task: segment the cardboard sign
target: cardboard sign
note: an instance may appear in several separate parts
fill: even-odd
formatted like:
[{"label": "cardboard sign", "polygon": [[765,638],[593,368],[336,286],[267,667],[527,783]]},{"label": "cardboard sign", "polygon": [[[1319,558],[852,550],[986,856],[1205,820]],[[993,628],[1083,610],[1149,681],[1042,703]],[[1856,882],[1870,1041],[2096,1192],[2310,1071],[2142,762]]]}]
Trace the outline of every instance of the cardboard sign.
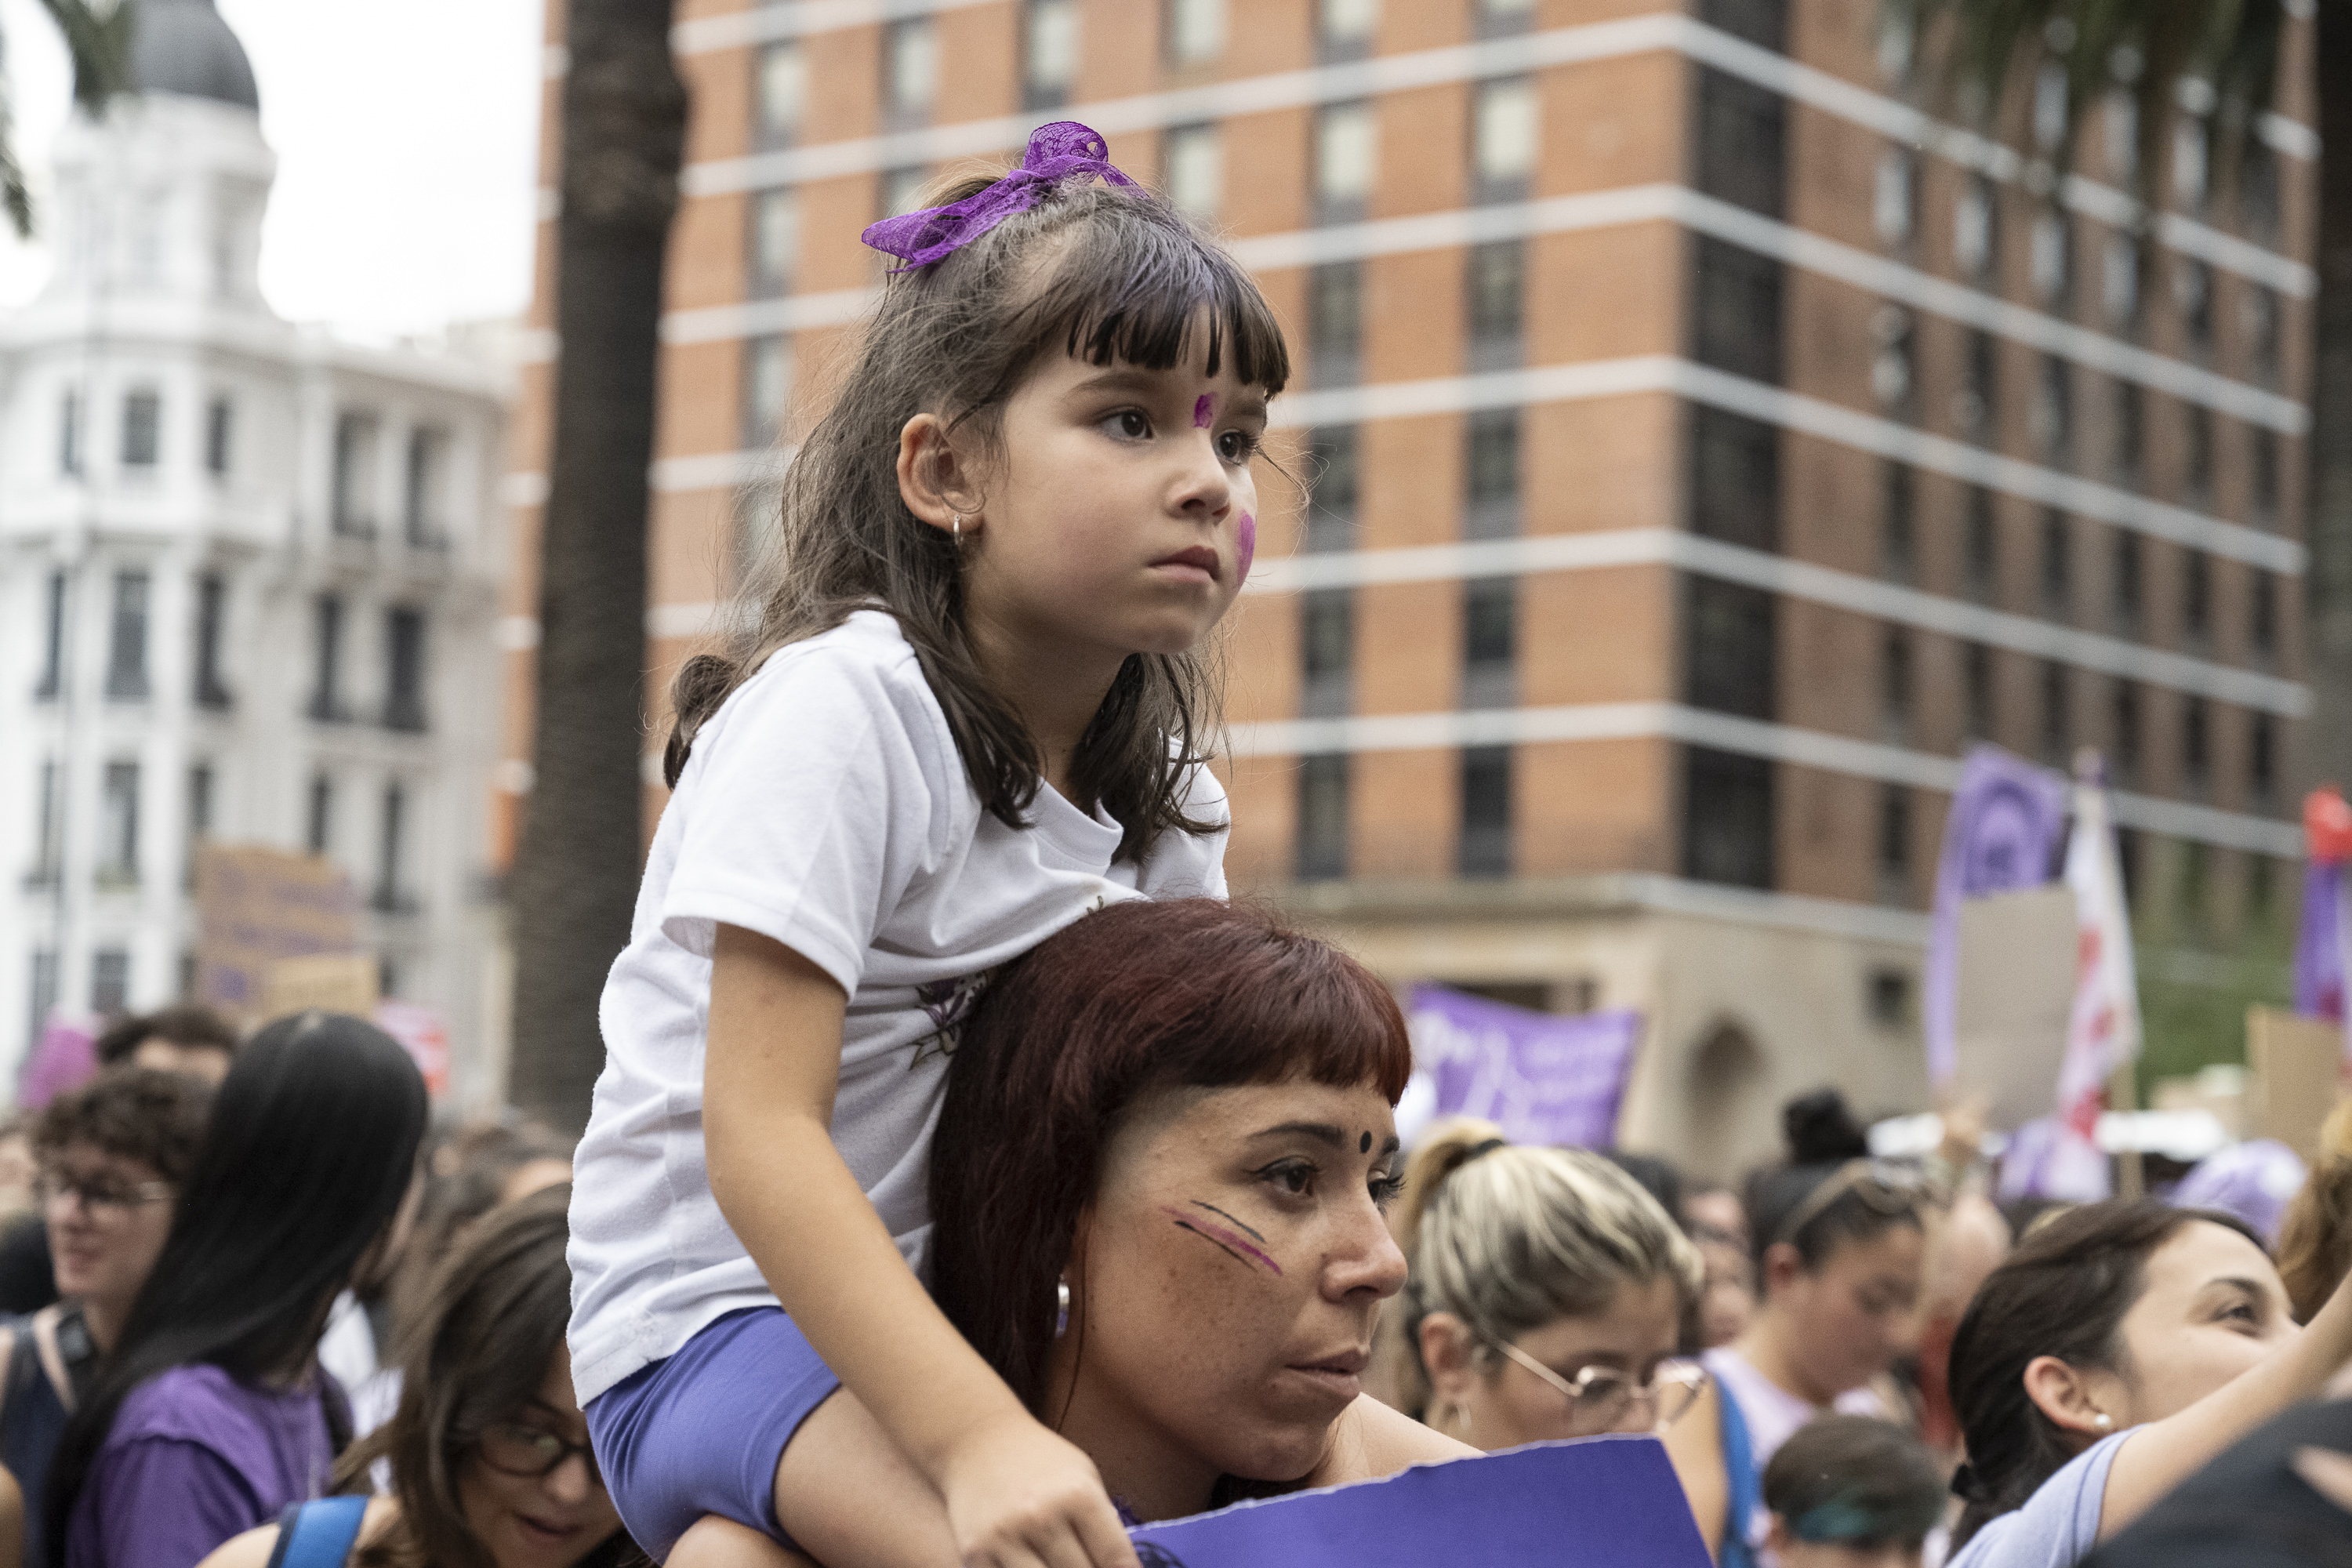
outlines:
[{"label": "cardboard sign", "polygon": [[1642,1015],[1627,1010],[1569,1016],[1535,1012],[1431,984],[1422,984],[1412,993],[1411,1026],[1416,1073],[1433,1086],[1433,1115],[1466,1114],[1493,1121],[1514,1143],[1612,1148],[1622,1097],[1643,1030]]},{"label": "cardboard sign", "polygon": [[2343,1026],[2332,1020],[2302,1016],[2279,1009],[2257,1005],[2249,1009],[2247,1026],[2248,1075],[2242,1108],[2244,1134],[2250,1139],[2271,1138],[2284,1144],[2308,1163],[2316,1159],[2321,1127],[2338,1100],[2345,1063]]},{"label": "cardboard sign", "polygon": [[281,960],[321,954],[349,954],[357,948],[357,899],[347,876],[324,857],[304,857],[257,847],[207,844],[197,852],[197,999],[248,1025],[266,1017],[270,968]]},{"label": "cardboard sign", "polygon": [[375,957],[356,953],[334,953],[276,961],[267,971],[260,1016],[267,1021],[313,1009],[368,1018],[376,1011],[379,996],[380,970]]},{"label": "cardboard sign", "polygon": [[1531,1446],[1496,1454],[1412,1468],[1393,1478],[1244,1504],[1191,1519],[1147,1526],[1130,1531],[1146,1568],[1711,1568],[1710,1558],[1661,1441],[1651,1436],[1613,1436]]},{"label": "cardboard sign", "polygon": [[2064,1052],[2077,976],[2077,897],[2073,889],[2063,885],[1963,900],[1960,905],[1954,1035],[1957,1086],[1961,1095],[1989,1098],[1988,1125],[2008,1132],[2051,1114]]}]

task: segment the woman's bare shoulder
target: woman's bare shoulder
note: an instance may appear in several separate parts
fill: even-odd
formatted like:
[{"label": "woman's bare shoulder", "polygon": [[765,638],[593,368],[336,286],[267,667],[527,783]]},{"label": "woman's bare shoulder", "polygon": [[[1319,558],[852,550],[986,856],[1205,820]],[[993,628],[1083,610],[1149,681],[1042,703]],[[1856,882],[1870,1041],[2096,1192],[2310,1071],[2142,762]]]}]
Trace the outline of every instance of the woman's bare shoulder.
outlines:
[{"label": "woman's bare shoulder", "polygon": [[[253,1529],[229,1540],[201,1561],[196,1568],[266,1568],[275,1549],[280,1531],[276,1524]],[[359,1539],[362,1543],[372,1542],[398,1518],[398,1505],[395,1499],[381,1496],[369,1501],[362,1521]]]},{"label": "woman's bare shoulder", "polygon": [[1360,1395],[1341,1415],[1331,1449],[1323,1464],[1307,1479],[1312,1486],[1327,1486],[1389,1477],[1412,1466],[1475,1457],[1479,1451],[1438,1432],[1369,1395]]}]

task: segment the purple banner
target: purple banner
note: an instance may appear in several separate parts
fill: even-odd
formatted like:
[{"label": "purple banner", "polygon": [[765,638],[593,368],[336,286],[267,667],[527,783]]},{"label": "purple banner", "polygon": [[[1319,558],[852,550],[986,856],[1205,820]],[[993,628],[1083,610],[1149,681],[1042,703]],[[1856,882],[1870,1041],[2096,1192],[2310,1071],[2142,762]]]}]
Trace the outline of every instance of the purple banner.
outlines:
[{"label": "purple banner", "polygon": [[78,1088],[95,1075],[97,1065],[94,1051],[96,1028],[94,1021],[73,1016],[61,1008],[52,1008],[37,1044],[22,1071],[16,1102],[24,1110],[40,1109],[58,1095]]},{"label": "purple banner", "polygon": [[1182,1521],[1147,1526],[1131,1532],[1146,1568],[1365,1568],[1370,1564],[1412,1564],[1415,1568],[1710,1568],[1710,1559],[1662,1444],[1653,1436],[1622,1436],[1543,1444],[1406,1471],[1393,1478],[1238,1506]]},{"label": "purple banner", "polygon": [[2303,905],[2294,959],[2294,974],[2295,1012],[2302,1016],[2339,1022],[2345,1018],[2344,864],[2314,858],[2306,861]]},{"label": "purple banner", "polygon": [[1979,744],[1968,752],[1946,826],[1934,898],[1933,921],[1924,988],[1924,1020],[1930,1082],[1938,1087],[1950,1081],[1956,1068],[1955,1036],[1960,903],[1963,899],[2039,887],[2050,882],[2053,858],[2064,830],[2068,784],[2060,774],[2028,763],[1996,746]]},{"label": "purple banner", "polygon": [[1570,1016],[1538,1013],[1429,984],[1413,989],[1410,1015],[1417,1074],[1435,1091],[1432,1115],[1467,1114],[1495,1122],[1512,1142],[1602,1148],[1613,1147],[1618,1112],[1643,1026],[1641,1014],[1622,1010]]}]

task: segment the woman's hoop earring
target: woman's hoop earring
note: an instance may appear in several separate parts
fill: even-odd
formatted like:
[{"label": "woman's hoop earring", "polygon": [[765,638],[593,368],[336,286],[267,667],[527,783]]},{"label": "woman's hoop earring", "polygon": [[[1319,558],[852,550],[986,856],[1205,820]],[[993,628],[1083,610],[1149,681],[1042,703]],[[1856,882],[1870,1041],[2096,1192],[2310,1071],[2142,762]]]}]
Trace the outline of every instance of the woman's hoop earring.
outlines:
[{"label": "woman's hoop earring", "polygon": [[957,512],[951,512],[951,540],[959,549],[961,544],[961,514]]},{"label": "woman's hoop earring", "polygon": [[1066,1278],[1057,1281],[1056,1289],[1057,1312],[1054,1337],[1058,1340],[1066,1335],[1068,1328],[1071,1300],[1071,1292]]},{"label": "woman's hoop earring", "polygon": [[2105,1412],[2099,1412],[2095,1415],[2095,1425],[2100,1431],[2105,1432],[2109,1430],[2113,1425],[2112,1417]]}]

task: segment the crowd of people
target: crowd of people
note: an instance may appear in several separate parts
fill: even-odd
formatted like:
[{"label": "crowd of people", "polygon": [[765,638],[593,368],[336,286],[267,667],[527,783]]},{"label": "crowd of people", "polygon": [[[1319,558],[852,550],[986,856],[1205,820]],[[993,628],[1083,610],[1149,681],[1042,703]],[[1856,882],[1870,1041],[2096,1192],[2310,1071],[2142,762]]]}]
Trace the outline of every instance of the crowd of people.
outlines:
[{"label": "crowd of people", "polygon": [[1094,132],[1065,122],[1037,131],[1019,170],[866,231],[898,259],[834,405],[800,444],[730,644],[685,666],[636,920],[602,999],[605,1067],[579,1145],[514,1121],[436,1126],[416,1067],[370,1022],[311,1011],[239,1034],[194,1008],[126,1020],[101,1043],[100,1073],[0,1136],[0,1189],[27,1208],[0,1241],[0,1568],[600,1568],[650,1557],[686,1568],[1140,1568],[1129,1528],[1543,1442],[1647,1436],[1668,1524],[1726,1568],[2070,1568],[2078,1563],[2336,1563],[2352,1537],[2352,1404],[2326,1396],[2352,1353],[2352,1110],[2279,1226],[2157,1199],[2001,1211],[1963,1107],[1928,1159],[1882,1161],[1834,1089],[1786,1107],[1787,1152],[1735,1187],[1695,1183],[1654,1155],[1526,1146],[1457,1117],[1402,1147],[1393,1113],[1414,1063],[1391,988],[1338,947],[1226,894],[1227,801],[1205,758],[1218,722],[1213,631],[1248,574],[1256,542],[1256,450],[1290,363],[1277,315],[1229,253],[1112,166]]}]

